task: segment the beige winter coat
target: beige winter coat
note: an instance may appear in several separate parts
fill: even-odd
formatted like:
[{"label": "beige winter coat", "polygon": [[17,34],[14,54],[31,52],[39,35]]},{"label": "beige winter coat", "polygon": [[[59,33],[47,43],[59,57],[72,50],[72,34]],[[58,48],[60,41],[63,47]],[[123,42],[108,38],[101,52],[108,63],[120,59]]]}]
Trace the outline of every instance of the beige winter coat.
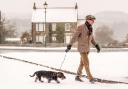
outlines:
[{"label": "beige winter coat", "polygon": [[89,31],[86,25],[84,24],[83,24],[79,26],[78,27],[73,35],[73,36],[69,44],[73,45],[74,42],[78,41],[78,50],[80,53],[89,52],[91,43],[94,45],[96,45],[96,43],[94,39],[93,35],[92,33],[89,37],[88,34]]}]

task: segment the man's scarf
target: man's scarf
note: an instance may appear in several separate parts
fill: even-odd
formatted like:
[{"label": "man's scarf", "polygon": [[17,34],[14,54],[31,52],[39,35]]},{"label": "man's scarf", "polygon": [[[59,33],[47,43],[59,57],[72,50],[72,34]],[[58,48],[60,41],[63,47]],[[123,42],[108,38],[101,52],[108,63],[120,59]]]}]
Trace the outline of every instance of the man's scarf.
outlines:
[{"label": "man's scarf", "polygon": [[92,34],[93,30],[91,23],[90,25],[86,20],[85,24],[87,27],[89,31],[88,34],[90,36]]}]

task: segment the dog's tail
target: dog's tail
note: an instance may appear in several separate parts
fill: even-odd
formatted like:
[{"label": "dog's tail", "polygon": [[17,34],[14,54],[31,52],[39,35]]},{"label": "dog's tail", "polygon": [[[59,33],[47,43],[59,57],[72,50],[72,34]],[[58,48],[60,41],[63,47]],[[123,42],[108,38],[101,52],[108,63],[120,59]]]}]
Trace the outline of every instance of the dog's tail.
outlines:
[{"label": "dog's tail", "polygon": [[35,72],[33,75],[29,75],[30,77],[34,77],[36,74]]}]

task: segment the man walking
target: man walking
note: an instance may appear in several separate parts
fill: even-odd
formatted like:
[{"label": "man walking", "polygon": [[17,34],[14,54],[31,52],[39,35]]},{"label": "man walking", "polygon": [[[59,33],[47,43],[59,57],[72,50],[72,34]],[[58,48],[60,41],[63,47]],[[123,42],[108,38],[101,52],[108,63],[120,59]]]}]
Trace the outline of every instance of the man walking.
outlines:
[{"label": "man walking", "polygon": [[70,39],[70,43],[67,45],[67,49],[64,51],[68,52],[71,48],[74,42],[75,43],[77,40],[78,42],[78,50],[80,53],[81,59],[80,57],[80,62],[77,72],[77,76],[75,78],[76,81],[78,81],[82,82],[84,80],[81,80],[81,76],[83,68],[85,68],[87,76],[87,77],[92,84],[93,82],[94,84],[95,80],[92,75],[90,71],[89,64],[88,54],[90,49],[90,44],[92,43],[96,48],[98,53],[99,51],[100,53],[100,49],[99,45],[95,42],[93,35],[93,30],[92,26],[96,18],[92,15],[87,15],[86,18],[85,24],[83,24],[79,26],[78,27],[76,30],[76,31],[73,36],[71,40]]}]

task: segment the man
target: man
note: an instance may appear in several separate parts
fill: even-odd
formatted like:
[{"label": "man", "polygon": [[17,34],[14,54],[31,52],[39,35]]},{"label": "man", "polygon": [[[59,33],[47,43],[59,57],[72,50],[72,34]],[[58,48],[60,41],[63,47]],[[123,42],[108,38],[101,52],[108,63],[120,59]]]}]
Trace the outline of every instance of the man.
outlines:
[{"label": "man", "polygon": [[78,81],[82,82],[81,78],[80,78],[82,73],[82,69],[85,68],[88,78],[91,83],[94,83],[95,81],[95,80],[92,75],[90,71],[89,64],[88,54],[89,52],[91,42],[96,48],[98,53],[99,51],[100,53],[100,49],[99,45],[95,42],[93,35],[93,30],[92,26],[96,18],[92,15],[87,15],[86,18],[85,24],[83,24],[79,26],[78,27],[76,30],[76,31],[73,36],[71,40],[70,39],[70,43],[67,45],[67,49],[64,51],[68,52],[71,48],[74,42],[75,43],[77,40],[78,42],[78,50],[80,53],[81,57],[79,66],[77,72],[77,76],[75,78],[76,81]]}]

